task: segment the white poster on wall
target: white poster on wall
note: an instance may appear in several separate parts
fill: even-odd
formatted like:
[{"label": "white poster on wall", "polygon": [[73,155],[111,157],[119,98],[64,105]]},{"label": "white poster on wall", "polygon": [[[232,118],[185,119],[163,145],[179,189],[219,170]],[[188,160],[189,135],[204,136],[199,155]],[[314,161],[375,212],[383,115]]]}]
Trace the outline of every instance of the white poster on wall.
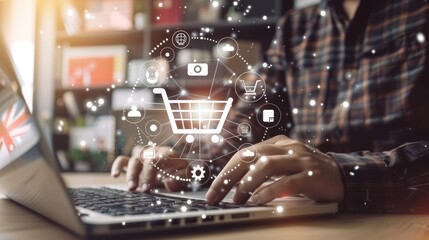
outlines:
[{"label": "white poster on wall", "polygon": [[317,3],[321,1],[319,0],[295,0],[295,8],[301,8]]}]

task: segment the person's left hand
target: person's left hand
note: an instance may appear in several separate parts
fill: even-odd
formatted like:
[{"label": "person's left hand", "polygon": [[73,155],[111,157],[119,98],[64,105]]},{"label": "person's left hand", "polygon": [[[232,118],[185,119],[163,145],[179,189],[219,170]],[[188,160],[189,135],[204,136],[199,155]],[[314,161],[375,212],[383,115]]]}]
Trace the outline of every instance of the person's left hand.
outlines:
[{"label": "person's left hand", "polygon": [[[284,136],[280,135],[263,142],[259,143],[249,148],[242,149],[235,154],[214,181],[211,186],[206,196],[206,200],[213,203],[221,201],[237,182],[239,183],[233,197],[233,201],[238,204],[244,203],[251,197],[251,201],[257,204],[264,204],[276,198],[285,196],[301,194],[311,199],[318,201],[332,201],[341,202],[344,196],[344,188],[339,168],[336,163],[330,156],[320,152],[313,148]],[[255,160],[249,163],[245,162],[242,153],[247,150],[258,153]],[[276,176],[281,177],[270,184],[264,182]]]}]

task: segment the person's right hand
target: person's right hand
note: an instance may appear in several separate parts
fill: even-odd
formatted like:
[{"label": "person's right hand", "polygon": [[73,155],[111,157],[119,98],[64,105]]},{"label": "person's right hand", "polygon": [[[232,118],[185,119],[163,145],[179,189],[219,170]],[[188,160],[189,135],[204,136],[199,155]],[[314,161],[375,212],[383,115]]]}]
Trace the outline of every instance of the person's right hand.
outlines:
[{"label": "person's right hand", "polygon": [[139,187],[143,192],[147,192],[156,187],[160,187],[164,186],[168,191],[177,191],[185,189],[188,183],[183,182],[164,176],[160,170],[172,175],[181,177],[182,178],[186,178],[186,170],[188,165],[186,161],[177,159],[178,156],[176,152],[172,151],[167,147],[159,147],[159,152],[162,156],[156,165],[156,167],[150,164],[150,160],[145,159],[143,164],[141,160],[140,154],[143,148],[138,146],[133,148],[132,157],[126,156],[118,156],[114,161],[111,170],[112,177],[118,177],[124,169],[126,172],[126,179],[129,192],[130,191],[134,191]]}]

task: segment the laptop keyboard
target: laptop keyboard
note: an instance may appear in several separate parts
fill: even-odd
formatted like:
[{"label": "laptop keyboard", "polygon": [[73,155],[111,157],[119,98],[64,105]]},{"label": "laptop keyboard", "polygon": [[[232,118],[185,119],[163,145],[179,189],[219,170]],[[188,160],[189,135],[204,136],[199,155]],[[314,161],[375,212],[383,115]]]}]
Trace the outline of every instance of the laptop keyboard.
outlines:
[{"label": "laptop keyboard", "polygon": [[156,214],[180,212],[187,212],[213,210],[256,207],[258,205],[249,204],[243,205],[239,205],[223,202],[216,204],[212,204],[208,203],[203,200],[191,199],[193,200],[158,195],[139,192],[130,192],[105,187],[101,188],[90,188],[68,189],[73,202],[76,206],[82,207],[96,212],[113,216],[152,214]]}]

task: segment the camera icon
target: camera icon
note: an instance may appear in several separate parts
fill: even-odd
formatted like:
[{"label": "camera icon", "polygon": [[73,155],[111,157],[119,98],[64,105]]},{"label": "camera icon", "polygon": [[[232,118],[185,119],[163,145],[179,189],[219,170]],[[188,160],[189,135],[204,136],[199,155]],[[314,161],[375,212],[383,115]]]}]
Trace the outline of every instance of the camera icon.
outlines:
[{"label": "camera icon", "polygon": [[204,63],[189,63],[187,66],[187,70],[188,76],[208,76],[208,64]]}]

